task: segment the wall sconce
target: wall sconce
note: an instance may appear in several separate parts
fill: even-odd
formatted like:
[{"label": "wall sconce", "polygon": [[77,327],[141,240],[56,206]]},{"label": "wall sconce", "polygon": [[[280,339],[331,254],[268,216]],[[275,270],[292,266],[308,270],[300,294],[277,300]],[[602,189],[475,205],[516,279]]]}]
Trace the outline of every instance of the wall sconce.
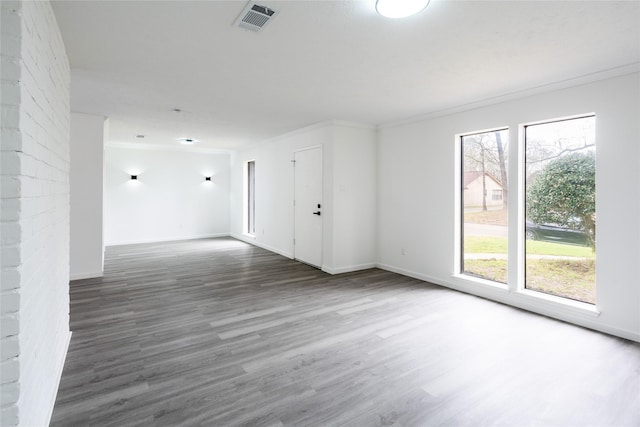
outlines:
[{"label": "wall sconce", "polygon": [[136,180],[138,179],[137,175],[131,175],[131,180]]},{"label": "wall sconce", "polygon": [[205,181],[211,181],[212,176],[211,178],[211,176],[206,176],[205,179]]}]

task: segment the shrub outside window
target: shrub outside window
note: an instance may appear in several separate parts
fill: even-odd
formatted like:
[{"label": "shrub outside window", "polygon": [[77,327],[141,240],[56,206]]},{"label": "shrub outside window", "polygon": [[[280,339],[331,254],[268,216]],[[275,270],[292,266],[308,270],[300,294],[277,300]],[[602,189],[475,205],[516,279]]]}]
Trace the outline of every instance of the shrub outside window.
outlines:
[{"label": "shrub outside window", "polygon": [[596,224],[595,185],[596,160],[595,133],[595,115],[540,123],[525,126],[525,288],[531,290],[588,303],[595,304]]}]

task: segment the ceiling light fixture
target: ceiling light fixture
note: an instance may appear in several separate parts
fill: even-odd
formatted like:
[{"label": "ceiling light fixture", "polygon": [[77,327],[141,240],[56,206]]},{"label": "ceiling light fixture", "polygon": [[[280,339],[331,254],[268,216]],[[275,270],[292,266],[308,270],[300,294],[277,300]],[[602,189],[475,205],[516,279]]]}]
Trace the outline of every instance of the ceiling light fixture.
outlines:
[{"label": "ceiling light fixture", "polygon": [[192,145],[197,142],[198,142],[197,140],[189,138],[179,138],[177,141],[185,145]]},{"label": "ceiling light fixture", "polygon": [[402,18],[414,15],[426,8],[430,0],[376,0],[376,5],[375,5],[377,13],[385,17],[392,18]]}]

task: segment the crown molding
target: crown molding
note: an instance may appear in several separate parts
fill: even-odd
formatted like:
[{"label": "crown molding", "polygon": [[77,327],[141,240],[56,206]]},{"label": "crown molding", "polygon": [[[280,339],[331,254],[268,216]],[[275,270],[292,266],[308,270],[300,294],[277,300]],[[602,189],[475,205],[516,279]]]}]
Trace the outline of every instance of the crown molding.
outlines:
[{"label": "crown molding", "polygon": [[459,113],[497,104],[563,89],[579,86],[599,81],[635,73],[640,72],[640,62],[637,62],[617,67],[587,74],[577,77],[504,94],[460,105],[433,111],[401,120],[383,123],[377,126],[378,129],[383,129],[396,127]]}]

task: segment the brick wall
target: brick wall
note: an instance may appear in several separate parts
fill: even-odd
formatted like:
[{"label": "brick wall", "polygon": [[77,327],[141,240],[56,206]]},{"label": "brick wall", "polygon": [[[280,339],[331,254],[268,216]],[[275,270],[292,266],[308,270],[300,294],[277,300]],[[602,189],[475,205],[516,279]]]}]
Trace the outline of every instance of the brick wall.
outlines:
[{"label": "brick wall", "polygon": [[68,317],[69,245],[69,66],[63,42],[49,2],[15,1],[1,1],[1,77],[2,81],[1,104],[2,119],[1,162],[1,288],[0,292],[1,340],[1,424],[5,426],[18,425],[47,425],[53,406],[70,334]]}]

